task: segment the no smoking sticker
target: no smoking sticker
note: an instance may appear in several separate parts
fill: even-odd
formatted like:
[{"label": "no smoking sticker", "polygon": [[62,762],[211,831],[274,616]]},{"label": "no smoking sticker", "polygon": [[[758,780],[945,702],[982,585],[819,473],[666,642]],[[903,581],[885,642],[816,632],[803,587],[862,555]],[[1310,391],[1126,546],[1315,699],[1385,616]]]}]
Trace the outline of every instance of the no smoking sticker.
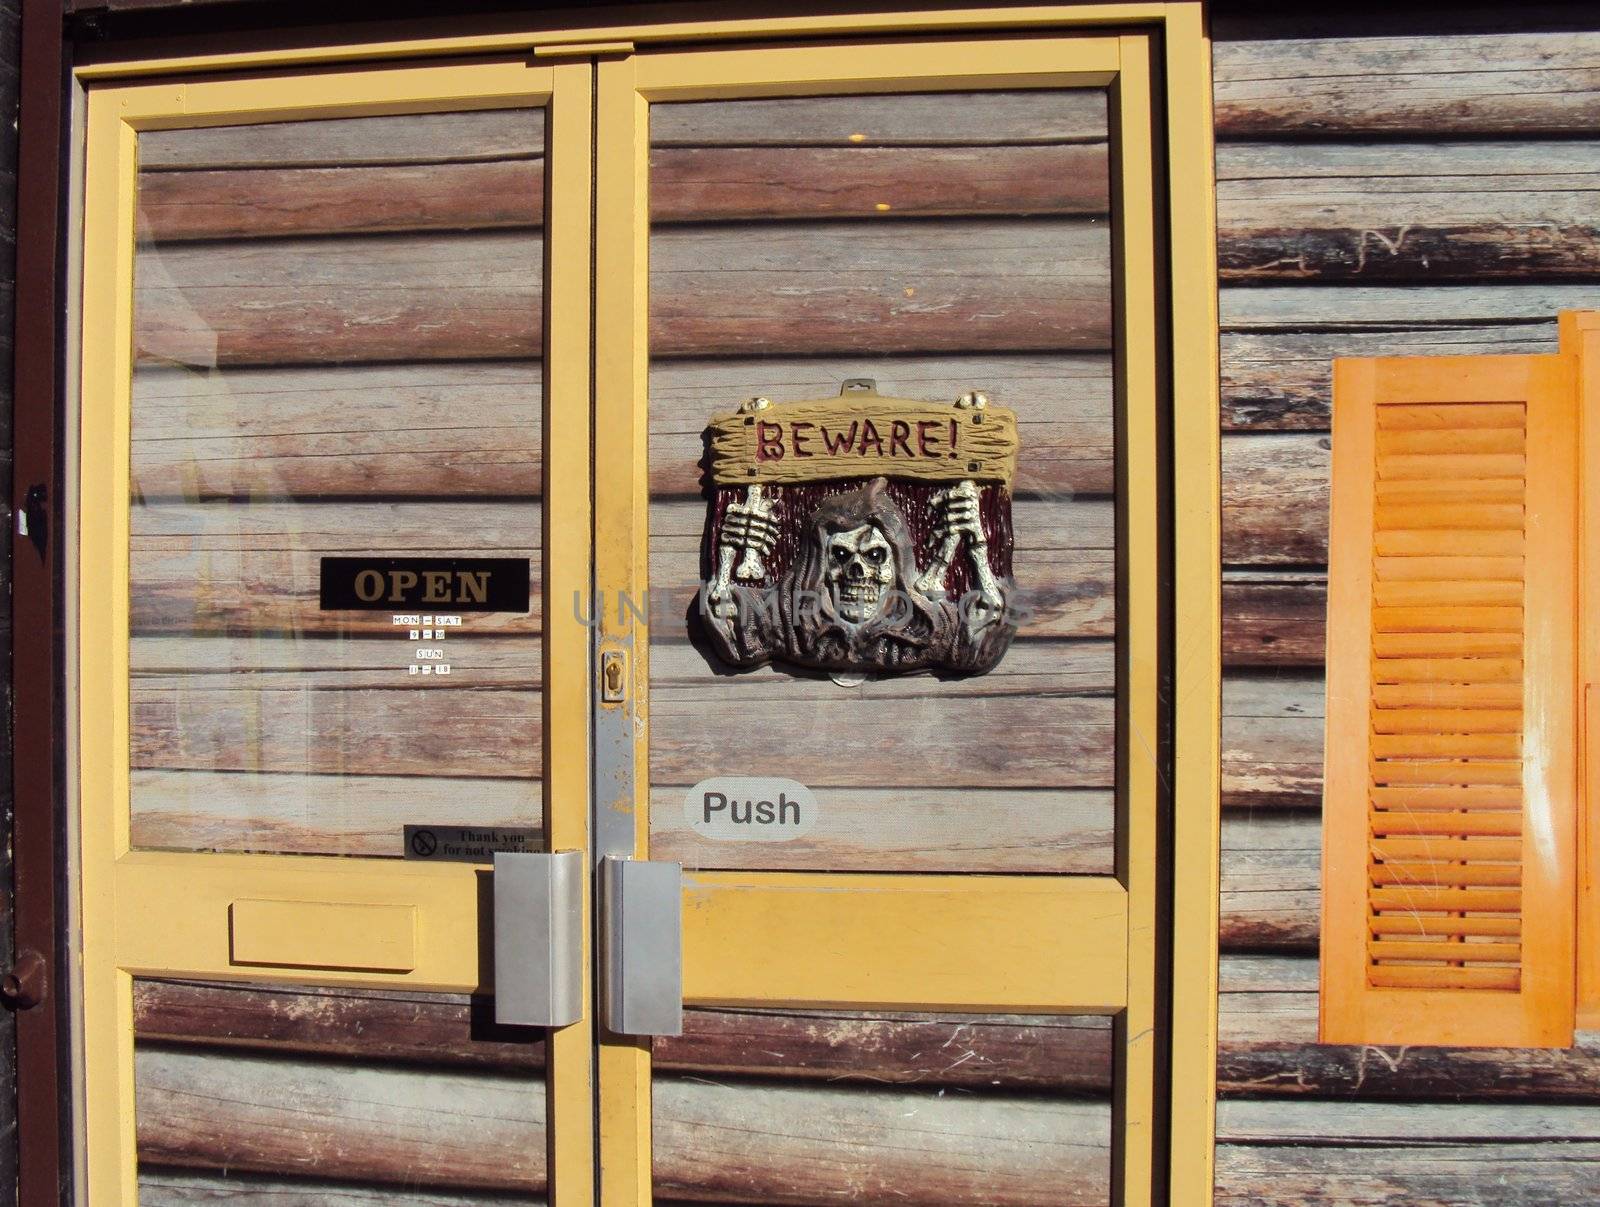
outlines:
[{"label": "no smoking sticker", "polygon": [[405,825],[403,833],[403,856],[409,860],[491,863],[496,852],[537,853],[543,851],[542,835],[537,827],[504,827]]}]

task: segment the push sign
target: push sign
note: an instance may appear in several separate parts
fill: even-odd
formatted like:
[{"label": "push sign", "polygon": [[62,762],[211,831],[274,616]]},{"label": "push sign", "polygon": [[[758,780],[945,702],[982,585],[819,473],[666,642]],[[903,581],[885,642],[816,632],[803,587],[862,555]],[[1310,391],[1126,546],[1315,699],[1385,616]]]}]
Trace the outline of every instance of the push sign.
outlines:
[{"label": "push sign", "polygon": [[817,819],[818,806],[815,795],[804,785],[786,778],[729,776],[705,779],[688,790],[684,802],[685,817],[693,831],[704,837],[721,841],[786,841],[809,833]]}]

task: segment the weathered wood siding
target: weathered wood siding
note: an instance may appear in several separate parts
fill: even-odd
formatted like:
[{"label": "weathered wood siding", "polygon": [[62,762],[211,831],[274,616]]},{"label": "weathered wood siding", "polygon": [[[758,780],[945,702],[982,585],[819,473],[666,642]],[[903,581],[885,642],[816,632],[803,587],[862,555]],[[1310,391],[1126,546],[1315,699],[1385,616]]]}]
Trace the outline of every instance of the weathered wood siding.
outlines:
[{"label": "weathered wood siding", "polygon": [[1218,1204],[1485,1204],[1591,1201],[1600,1196],[1595,1130],[1600,1124],[1600,1063],[1592,1036],[1570,1051],[1334,1047],[1315,1043],[1330,367],[1333,356],[1554,351],[1557,309],[1600,305],[1600,22],[1576,8],[1525,14],[1560,28],[1519,32],[1520,10],[1398,12],[1326,13],[1310,35],[1295,17],[1217,16],[1214,34],[1222,333],[1225,654],[1222,975],[1217,1192]]}]

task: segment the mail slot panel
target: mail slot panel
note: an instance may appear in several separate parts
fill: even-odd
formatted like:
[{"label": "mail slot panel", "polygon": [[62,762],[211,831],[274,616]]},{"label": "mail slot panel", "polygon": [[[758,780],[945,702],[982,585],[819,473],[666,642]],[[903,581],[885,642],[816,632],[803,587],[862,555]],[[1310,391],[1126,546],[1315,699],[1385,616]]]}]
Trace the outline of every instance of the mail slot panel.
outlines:
[{"label": "mail slot panel", "polygon": [[401,857],[405,824],[529,828],[542,818],[541,790],[544,188],[546,110],[530,107],[144,131],[139,133],[130,456],[130,834],[135,848]]},{"label": "mail slot panel", "polygon": [[415,907],[407,905],[357,904],[259,900],[237,900],[230,907],[231,962],[243,965],[407,972],[415,968]]}]

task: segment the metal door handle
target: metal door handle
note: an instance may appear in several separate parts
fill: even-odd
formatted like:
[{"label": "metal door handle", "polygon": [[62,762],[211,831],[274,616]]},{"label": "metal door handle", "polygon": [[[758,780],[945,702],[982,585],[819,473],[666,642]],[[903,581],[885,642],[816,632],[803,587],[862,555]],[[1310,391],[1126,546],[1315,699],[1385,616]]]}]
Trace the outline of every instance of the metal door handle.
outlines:
[{"label": "metal door handle", "polygon": [[602,931],[603,1023],[612,1033],[641,1036],[677,1036],[683,1031],[682,946],[682,871],[681,864],[606,856],[599,865]]},{"label": "metal door handle", "polygon": [[496,1023],[560,1028],[583,1018],[583,962],[582,901],[584,858],[579,850],[550,853],[495,853],[493,864],[494,1015]]},{"label": "metal door handle", "polygon": [[[493,857],[495,1021],[504,1024],[556,1027],[576,1022],[583,1017],[582,853],[569,851],[549,854],[499,852]],[[612,1033],[645,1036],[682,1034],[681,864],[608,856],[601,860],[599,886],[601,933],[603,1022]]]}]

